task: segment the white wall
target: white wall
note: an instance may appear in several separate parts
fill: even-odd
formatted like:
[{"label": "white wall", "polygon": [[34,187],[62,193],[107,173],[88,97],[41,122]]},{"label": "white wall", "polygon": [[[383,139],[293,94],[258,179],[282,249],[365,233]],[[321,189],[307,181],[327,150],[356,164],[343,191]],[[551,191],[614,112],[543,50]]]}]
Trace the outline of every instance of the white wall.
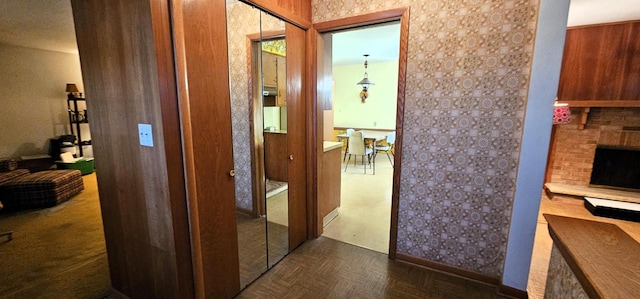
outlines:
[{"label": "white wall", "polygon": [[526,290],[530,266],[544,176],[552,123],[553,104],[557,91],[565,39],[569,0],[541,0],[540,6],[529,90],[523,134],[522,148],[520,154],[516,185],[516,191],[508,242],[503,278],[503,284],[520,290]]},{"label": "white wall", "polygon": [[0,105],[1,109],[0,118],[0,157],[17,157],[25,155],[48,154],[49,144],[49,139],[69,133],[66,100],[67,96],[65,92],[66,83],[75,83],[81,92],[83,89],[79,58],[78,54],[71,54],[3,45],[0,44]]},{"label": "white wall", "polygon": [[359,94],[362,89],[357,83],[364,77],[364,64],[350,65],[333,65],[334,91],[333,95],[334,127],[366,128],[375,129],[385,129],[394,130],[396,121],[398,62],[394,62],[370,63],[367,70],[369,77],[375,84],[369,88],[369,97],[364,104],[360,102]]},{"label": "white wall", "polygon": [[264,127],[265,131],[268,127],[274,126],[276,130],[280,130],[281,129],[280,120],[280,107],[264,107],[263,110],[263,114],[264,120],[263,118]]}]

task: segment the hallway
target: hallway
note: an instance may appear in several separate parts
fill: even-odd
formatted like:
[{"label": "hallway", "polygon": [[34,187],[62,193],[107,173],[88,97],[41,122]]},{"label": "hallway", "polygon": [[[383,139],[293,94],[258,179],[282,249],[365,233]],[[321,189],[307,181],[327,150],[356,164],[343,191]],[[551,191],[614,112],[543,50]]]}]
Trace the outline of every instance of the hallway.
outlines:
[{"label": "hallway", "polygon": [[406,265],[400,262],[389,260],[387,255],[323,237],[305,243],[239,294],[236,298],[406,298],[496,298],[497,291],[495,287],[469,281],[437,272]]},{"label": "hallway", "polygon": [[341,179],[341,205],[339,209],[339,215],[325,226],[322,236],[383,253],[388,253],[390,232],[393,168],[385,154],[378,154],[376,158],[376,172],[373,176],[371,169],[367,168],[367,173],[363,174],[362,165],[353,166],[353,160],[344,172],[345,163],[342,164]]}]

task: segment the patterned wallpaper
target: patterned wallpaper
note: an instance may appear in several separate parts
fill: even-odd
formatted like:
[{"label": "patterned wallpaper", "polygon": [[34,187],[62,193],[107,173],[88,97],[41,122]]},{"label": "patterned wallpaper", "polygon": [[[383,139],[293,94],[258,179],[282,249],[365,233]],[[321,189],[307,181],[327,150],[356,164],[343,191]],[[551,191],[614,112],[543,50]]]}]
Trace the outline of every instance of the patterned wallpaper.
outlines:
[{"label": "patterned wallpaper", "polygon": [[437,1],[403,0],[312,0],[314,23],[400,7],[410,7],[410,18],[406,99],[405,104],[402,171],[401,175],[398,238],[397,248],[398,252],[494,276],[501,276],[503,272],[509,226],[514,200],[516,173],[521,142],[532,55],[538,1],[524,0],[503,1],[457,0]]},{"label": "patterned wallpaper", "polygon": [[251,157],[249,110],[249,80],[246,41],[247,35],[259,33],[262,24],[263,31],[276,30],[284,30],[284,22],[263,13],[261,21],[260,11],[240,2],[227,5],[227,22],[228,38],[229,63],[232,127],[233,150],[235,178],[236,206],[248,210],[252,210]]}]

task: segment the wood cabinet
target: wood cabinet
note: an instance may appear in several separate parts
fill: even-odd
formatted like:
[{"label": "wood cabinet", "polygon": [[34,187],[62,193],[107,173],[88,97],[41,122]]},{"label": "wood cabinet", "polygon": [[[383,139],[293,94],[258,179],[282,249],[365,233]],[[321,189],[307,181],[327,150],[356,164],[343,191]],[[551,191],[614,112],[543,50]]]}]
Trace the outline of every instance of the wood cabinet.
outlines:
[{"label": "wood cabinet", "polygon": [[286,106],[286,96],[287,92],[286,85],[287,87],[286,72],[286,57],[281,56],[277,56],[276,64],[277,78],[277,83],[278,95],[276,99],[276,105],[282,107]]},{"label": "wood cabinet", "polygon": [[263,84],[266,86],[277,86],[277,55],[267,52],[262,51],[262,56],[263,78]]},{"label": "wood cabinet", "polygon": [[561,102],[574,101],[621,101],[640,100],[640,20],[621,23],[603,24],[569,28],[567,32],[558,92],[558,97]]},{"label": "wood cabinet", "polygon": [[264,132],[265,169],[265,175],[267,179],[284,182],[288,181],[288,162],[287,135],[286,133],[280,133]]},{"label": "wood cabinet", "polygon": [[265,101],[265,103],[273,103],[268,106],[279,106],[281,107],[286,106],[286,57],[262,51],[262,55],[264,86],[276,87],[278,91],[275,101]]},{"label": "wood cabinet", "polygon": [[324,225],[324,218],[340,206],[341,186],[341,167],[342,157],[341,152],[342,146],[342,142],[336,142],[324,141],[323,144],[324,150],[320,158],[321,162],[318,166],[318,215],[317,219],[319,228],[321,232]]}]

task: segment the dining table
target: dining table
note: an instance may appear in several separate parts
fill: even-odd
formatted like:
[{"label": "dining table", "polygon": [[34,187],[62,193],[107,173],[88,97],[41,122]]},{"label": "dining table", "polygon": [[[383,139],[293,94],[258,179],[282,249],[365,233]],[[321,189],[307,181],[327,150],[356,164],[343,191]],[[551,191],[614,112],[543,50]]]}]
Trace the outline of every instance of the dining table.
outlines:
[{"label": "dining table", "polygon": [[[363,133],[363,136],[365,140],[365,145],[370,144],[372,148],[373,155],[373,159],[375,159],[376,151],[376,143],[379,141],[385,140],[389,132],[385,131],[367,130],[358,130]],[[346,133],[336,135],[338,141],[344,142],[344,141],[348,142],[348,137]],[[372,167],[373,171],[374,176],[375,174],[375,160],[373,160],[373,165]],[[347,152],[346,154],[346,150],[343,159],[343,163],[346,158]]]}]

